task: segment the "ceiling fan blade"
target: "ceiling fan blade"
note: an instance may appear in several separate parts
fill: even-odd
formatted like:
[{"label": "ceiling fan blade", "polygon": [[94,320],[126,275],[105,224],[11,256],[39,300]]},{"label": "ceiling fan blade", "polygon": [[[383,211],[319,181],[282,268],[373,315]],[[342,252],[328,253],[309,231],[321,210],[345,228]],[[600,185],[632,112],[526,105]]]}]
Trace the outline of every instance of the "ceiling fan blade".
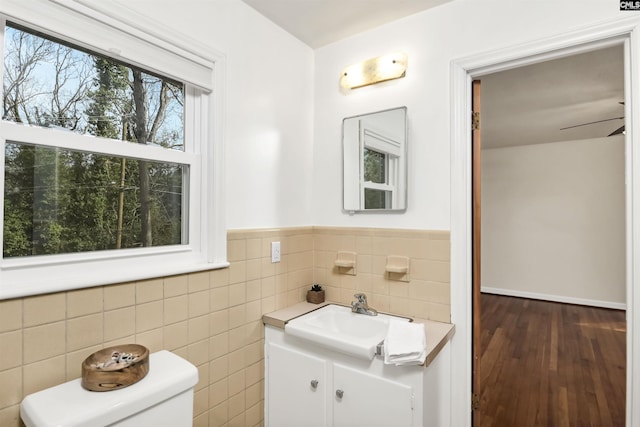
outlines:
[{"label": "ceiling fan blade", "polygon": [[583,126],[600,123],[615,120],[621,120],[625,118],[623,117],[615,117],[613,118],[612,118],[601,120],[584,123],[567,127],[561,128],[560,129],[560,130],[564,130]]},{"label": "ceiling fan blade", "polygon": [[625,125],[623,125],[608,135],[607,135],[608,137],[616,135],[621,134],[625,131]]}]

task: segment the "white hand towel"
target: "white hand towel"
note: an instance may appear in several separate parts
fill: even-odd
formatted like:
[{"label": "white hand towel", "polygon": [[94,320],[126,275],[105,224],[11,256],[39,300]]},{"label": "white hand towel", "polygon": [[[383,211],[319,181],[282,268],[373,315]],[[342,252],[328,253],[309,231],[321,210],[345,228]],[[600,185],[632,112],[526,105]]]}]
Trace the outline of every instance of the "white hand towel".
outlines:
[{"label": "white hand towel", "polygon": [[384,364],[407,365],[418,365],[423,364],[426,358],[426,342],[424,324],[392,320],[391,319],[388,331],[384,343]]}]

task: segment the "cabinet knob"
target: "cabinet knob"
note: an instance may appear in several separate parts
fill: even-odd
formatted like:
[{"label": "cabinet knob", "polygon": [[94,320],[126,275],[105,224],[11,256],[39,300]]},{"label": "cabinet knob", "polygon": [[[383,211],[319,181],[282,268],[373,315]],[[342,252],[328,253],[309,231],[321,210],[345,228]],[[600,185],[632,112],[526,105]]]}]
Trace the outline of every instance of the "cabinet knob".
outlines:
[{"label": "cabinet knob", "polygon": [[342,399],[344,394],[344,391],[340,389],[337,389],[336,392],[336,397],[340,399]]},{"label": "cabinet knob", "polygon": [[311,381],[310,384],[313,389],[316,389],[317,388],[319,383],[318,384],[318,380],[315,380],[315,379]]}]

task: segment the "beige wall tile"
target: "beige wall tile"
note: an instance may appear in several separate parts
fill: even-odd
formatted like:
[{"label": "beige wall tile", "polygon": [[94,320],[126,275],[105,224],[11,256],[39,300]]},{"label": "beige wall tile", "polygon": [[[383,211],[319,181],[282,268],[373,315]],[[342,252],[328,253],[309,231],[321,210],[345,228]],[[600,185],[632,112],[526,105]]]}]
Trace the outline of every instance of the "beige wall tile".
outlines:
[{"label": "beige wall tile", "polygon": [[250,281],[246,282],[246,301],[252,301],[259,300],[262,296],[261,290],[262,286],[262,280],[260,279]]},{"label": "beige wall tile", "polygon": [[135,333],[135,307],[125,307],[125,308],[107,311],[104,312],[103,334],[105,341],[110,341],[132,335]]},{"label": "beige wall tile", "polygon": [[379,311],[384,312],[389,312],[393,313],[390,307],[390,298],[388,295],[374,294],[370,297],[370,304]]},{"label": "beige wall tile", "polygon": [[261,300],[260,300],[250,302],[245,305],[245,323],[257,321],[261,319],[262,313]]},{"label": "beige wall tile", "polygon": [[263,405],[261,401],[250,406],[247,402],[247,409],[245,413],[245,425],[250,426],[259,426],[263,420]]},{"label": "beige wall tile", "polygon": [[23,299],[16,299],[12,300],[4,300],[0,301],[0,332],[15,330],[22,328],[23,310]]},{"label": "beige wall tile", "polygon": [[[194,393],[193,412],[194,416],[196,417],[200,415],[205,413],[208,409],[208,405],[209,389],[204,389]],[[208,418],[207,423],[208,425]]]},{"label": "beige wall tile", "polygon": [[239,261],[243,261],[247,259],[247,243],[245,239],[238,240],[229,240],[227,244],[227,257],[230,263]]},{"label": "beige wall tile", "polygon": [[178,348],[183,347],[188,345],[188,324],[187,320],[182,322],[176,323],[163,327],[164,339],[164,344],[167,350],[174,350]]},{"label": "beige wall tile", "polygon": [[80,378],[82,374],[82,362],[88,357],[95,352],[103,348],[102,344],[83,349],[76,351],[67,353],[65,362],[66,366],[66,370],[65,381],[70,381],[77,378]]},{"label": "beige wall tile", "polygon": [[[229,426],[237,425],[258,426],[263,425],[264,393],[264,330],[261,321],[262,314],[304,300],[307,288],[314,282],[323,283],[329,300],[350,303],[356,291],[367,293],[371,305],[380,311],[419,316],[441,321],[450,320],[449,234],[406,230],[304,227],[278,230],[230,231],[228,243],[231,267],[196,273],[5,301],[0,301],[0,370],[0,385],[13,375],[9,383],[24,384],[24,390],[0,391],[0,426],[17,413],[18,404],[26,391],[48,387],[79,376],[81,360],[103,346],[135,342],[145,345],[152,351],[167,349],[197,365],[200,378],[194,401],[194,425]],[[412,258],[412,281],[408,283],[385,280],[386,254],[399,255],[409,254]],[[358,255],[359,272],[356,277],[336,273],[333,263],[338,250],[356,251]],[[270,263],[271,241],[281,241],[283,258],[280,263]],[[44,349],[36,344],[48,339],[54,341]],[[9,349],[23,349],[25,353],[5,351]]]},{"label": "beige wall tile", "polygon": [[148,348],[150,353],[156,352],[162,350],[164,347],[163,338],[164,336],[162,328],[158,328],[135,334],[135,343],[143,345]]},{"label": "beige wall tile", "polygon": [[209,366],[210,368],[210,379],[211,383],[215,383],[227,377],[228,377],[228,360],[227,355],[220,357],[211,361]]},{"label": "beige wall tile", "polygon": [[229,321],[228,326],[231,330],[238,327],[245,323],[246,307],[245,305],[241,305],[232,307],[228,310],[229,316]]},{"label": "beige wall tile", "polygon": [[[52,323],[24,329],[23,333],[24,341],[24,354],[23,359],[25,364],[32,363],[66,353],[65,352],[66,329],[64,320],[63,322]],[[20,352],[17,348],[15,351]]]},{"label": "beige wall tile", "polygon": [[261,278],[261,273],[262,259],[252,259],[246,261],[246,281],[255,280]]},{"label": "beige wall tile", "polygon": [[228,423],[228,427],[246,427],[245,414],[244,412],[230,419]]},{"label": "beige wall tile", "polygon": [[229,327],[229,310],[219,310],[221,311],[214,312],[209,315],[210,331],[211,335],[216,335],[228,331]]},{"label": "beige wall tile", "polygon": [[135,305],[135,285],[130,283],[120,284],[105,286],[104,289],[104,310],[110,310]]},{"label": "beige wall tile", "polygon": [[[210,410],[209,415],[209,427],[222,427],[226,425],[228,421],[228,401],[225,400],[220,404],[214,407]],[[211,399],[210,404],[212,407]]]},{"label": "beige wall tile", "polygon": [[98,313],[103,310],[103,287],[94,287],[96,288],[81,289],[67,292],[67,318],[71,318],[91,314]]},{"label": "beige wall tile", "polygon": [[211,289],[210,294],[210,309],[212,312],[228,308],[229,306],[229,286],[220,287]]},{"label": "beige wall tile", "polygon": [[230,396],[235,395],[245,390],[245,373],[244,369],[229,375],[228,386],[228,391]]},{"label": "beige wall tile", "polygon": [[201,414],[195,417],[194,416],[192,427],[209,427],[209,415],[208,411],[206,412]]},{"label": "beige wall tile", "polygon": [[429,304],[427,301],[415,299],[411,299],[413,300],[409,300],[409,310],[410,316],[417,317],[423,319],[429,319]]},{"label": "beige wall tile", "polygon": [[136,332],[139,333],[156,328],[161,327],[163,323],[164,318],[163,305],[163,301],[157,301],[148,303],[136,305]]},{"label": "beige wall tile", "polygon": [[199,342],[192,344],[188,346],[188,356],[187,360],[196,366],[198,366],[209,362],[209,344],[208,340],[204,340]]},{"label": "beige wall tile", "polygon": [[253,259],[262,257],[262,238],[251,238],[246,240],[246,259]]},{"label": "beige wall tile", "polygon": [[270,296],[266,298],[263,298],[261,301],[262,310],[262,314],[266,314],[275,311],[275,300],[276,302],[275,296]]},{"label": "beige wall tile", "polygon": [[262,361],[248,366],[245,370],[246,376],[245,374],[246,386],[248,387],[253,385],[261,381],[264,377],[264,364]]},{"label": "beige wall tile", "polygon": [[389,311],[392,313],[398,314],[406,316],[411,316],[410,308],[409,299],[405,298],[391,296],[389,300]]},{"label": "beige wall tile", "polygon": [[65,382],[65,356],[59,356],[31,364],[23,365],[23,382],[24,386],[23,395],[25,396],[33,393]]},{"label": "beige wall tile", "polygon": [[231,284],[238,283],[246,281],[246,261],[238,261],[236,262],[232,262],[229,268],[229,283]]},{"label": "beige wall tile", "polygon": [[209,364],[207,360],[207,363],[202,364],[197,366],[198,372],[198,382],[194,389],[197,390],[201,390],[207,388],[207,390],[210,383],[209,376]]},{"label": "beige wall tile", "polygon": [[270,256],[266,258],[261,258],[261,277],[263,278],[272,276],[277,274],[278,270],[286,269],[286,255],[282,255],[281,262],[279,263],[272,263]]},{"label": "beige wall tile", "polygon": [[215,288],[229,285],[230,269],[228,268],[219,269],[213,270],[209,273],[210,279],[210,287]]},{"label": "beige wall tile", "polygon": [[409,298],[409,290],[410,286],[409,283],[403,282],[394,281],[390,281],[389,288],[389,296],[396,297]]},{"label": "beige wall tile", "polygon": [[412,280],[409,289],[409,298],[413,300],[417,299],[425,301],[429,298],[429,282],[424,281],[420,280]]},{"label": "beige wall tile", "polygon": [[411,267],[411,275],[413,279],[439,282],[450,283],[450,266],[449,262],[442,261],[420,260],[413,260]]},{"label": "beige wall tile", "polygon": [[[23,355],[23,347],[22,342],[23,332],[19,330],[2,333],[0,333],[0,369],[4,370],[16,367],[22,365]],[[64,331],[62,336],[64,337]]]},{"label": "beige wall tile", "polygon": [[20,405],[14,405],[0,410],[0,425],[4,427],[23,427],[24,425],[21,420],[20,415]]},{"label": "beige wall tile", "polygon": [[66,295],[63,293],[50,294],[38,296],[28,297],[24,299],[23,312],[23,327],[29,327],[58,321],[64,319],[66,315]]},{"label": "beige wall tile", "polygon": [[[232,419],[237,416],[242,414],[245,409],[245,394],[244,390],[234,395],[230,394],[229,401],[229,417]],[[237,424],[240,425],[245,425],[243,424]]]},{"label": "beige wall tile", "polygon": [[174,297],[165,299],[164,302],[163,320],[165,325],[187,320],[189,316],[189,299],[188,295],[182,295]]},{"label": "beige wall tile", "polygon": [[261,297],[267,297],[275,295],[275,291],[276,287],[275,282],[275,276],[271,276],[269,277],[265,277],[261,279]]},{"label": "beige wall tile", "polygon": [[209,289],[210,285],[209,280],[210,274],[206,271],[202,272],[192,273],[188,275],[188,292],[191,293],[203,291]]},{"label": "beige wall tile", "polygon": [[4,384],[0,389],[0,408],[2,408],[17,404],[21,402],[23,396],[22,389],[22,368],[16,368],[7,370],[0,371],[0,384]]},{"label": "beige wall tile", "polygon": [[103,318],[102,314],[96,314],[67,320],[66,329],[66,335],[67,351],[72,351],[91,346],[96,345],[103,342]]},{"label": "beige wall tile", "polygon": [[159,278],[158,279],[154,279],[136,282],[135,286],[136,290],[136,303],[139,304],[153,301],[162,300],[164,293],[164,283],[163,279]]},{"label": "beige wall tile", "polygon": [[239,327],[229,331],[229,351],[235,351],[243,347],[247,344],[247,339],[246,332],[244,327]]},{"label": "beige wall tile", "polygon": [[257,342],[247,345],[244,349],[244,355],[245,353],[243,368],[251,365],[258,362],[263,359],[264,343],[262,339],[261,341]]},{"label": "beige wall tile", "polygon": [[210,297],[209,290],[204,290],[206,291],[202,291],[189,294],[189,307],[188,309],[189,317],[195,317],[205,315],[209,313],[209,309]]},{"label": "beige wall tile", "polygon": [[246,406],[250,407],[258,403],[263,399],[262,394],[263,396],[262,390],[263,382],[259,382],[253,385],[246,388],[246,392],[245,396],[246,400]]},{"label": "beige wall tile", "polygon": [[229,369],[229,373],[233,373],[245,368],[247,366],[245,363],[245,357],[246,349],[241,349],[229,353],[228,358]]},{"label": "beige wall tile", "polygon": [[180,275],[178,276],[173,276],[164,278],[163,283],[163,290],[165,298],[173,297],[186,294],[188,291],[188,279],[187,275]]},{"label": "beige wall tile", "polygon": [[226,378],[222,380],[212,384],[209,387],[209,405],[218,405],[227,400],[228,396],[228,379]]},{"label": "beige wall tile", "polygon": [[228,342],[229,336],[228,332],[225,332],[211,337],[209,341],[210,355],[211,359],[226,355],[229,351]]},{"label": "beige wall tile", "polygon": [[450,283],[428,282],[428,300],[432,302],[446,305],[450,304]]},{"label": "beige wall tile", "polygon": [[429,303],[429,319],[432,320],[449,323],[451,320],[450,311],[450,306],[448,305],[433,303]]},{"label": "beige wall tile", "polygon": [[188,340],[190,344],[195,343],[199,341],[204,340],[209,338],[209,318],[206,314],[205,316],[196,317],[196,318],[189,319],[188,323],[189,327],[188,336]]},{"label": "beige wall tile", "polygon": [[228,287],[229,291],[229,307],[236,306],[242,304],[246,301],[246,282],[241,283],[233,284]]}]

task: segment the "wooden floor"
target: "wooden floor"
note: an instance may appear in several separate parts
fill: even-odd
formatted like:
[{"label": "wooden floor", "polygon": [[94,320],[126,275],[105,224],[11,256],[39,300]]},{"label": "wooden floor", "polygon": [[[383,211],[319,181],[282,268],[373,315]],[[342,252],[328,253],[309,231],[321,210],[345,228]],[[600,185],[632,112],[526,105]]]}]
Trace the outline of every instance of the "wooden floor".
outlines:
[{"label": "wooden floor", "polygon": [[482,349],[481,364],[481,427],[571,426],[582,427],[625,426],[626,357],[625,312],[621,311],[484,294],[481,300]]}]

